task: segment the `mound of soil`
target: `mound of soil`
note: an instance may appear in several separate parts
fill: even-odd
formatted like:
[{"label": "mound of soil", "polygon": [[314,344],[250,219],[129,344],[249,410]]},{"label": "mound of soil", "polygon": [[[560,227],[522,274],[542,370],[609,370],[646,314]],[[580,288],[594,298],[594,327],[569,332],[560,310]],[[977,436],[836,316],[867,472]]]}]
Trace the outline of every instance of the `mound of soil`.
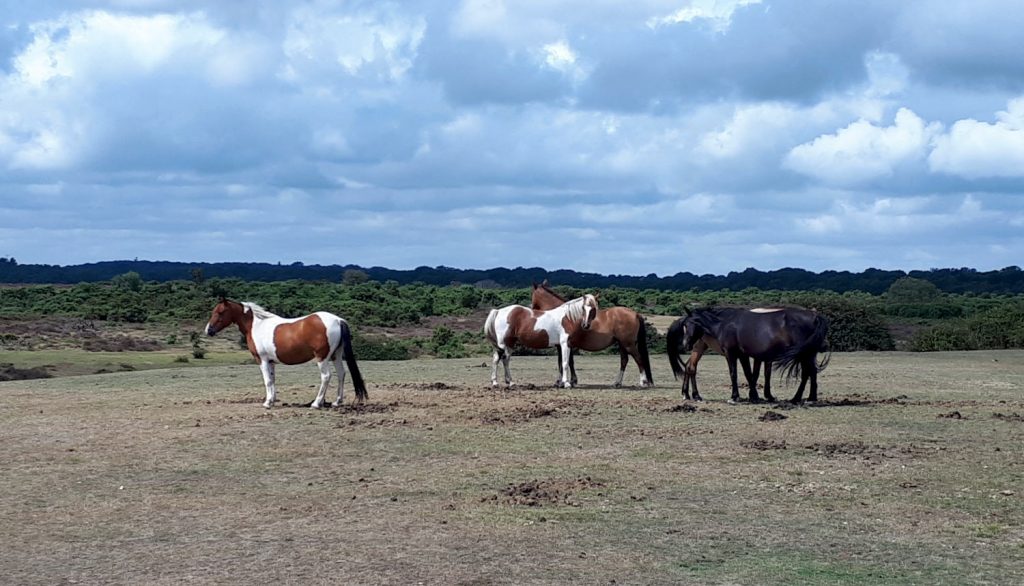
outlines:
[{"label": "mound of soil", "polygon": [[1007,421],[1019,422],[1024,422],[1024,416],[1021,415],[1015,412],[1009,414],[1005,414],[998,412],[993,413],[993,418],[1002,420]]},{"label": "mound of soil", "polygon": [[517,407],[510,410],[501,410],[491,411],[485,414],[481,419],[482,423],[496,425],[522,423],[534,419],[546,417],[557,417],[559,412],[557,408],[551,405],[533,405],[526,407]]},{"label": "mound of soil", "polygon": [[762,422],[779,421],[784,420],[788,418],[787,416],[777,412],[768,410],[757,419]]},{"label": "mound of soil", "polygon": [[958,411],[953,411],[951,412],[937,415],[937,418],[955,419],[959,420],[968,418],[964,416]]},{"label": "mound of soil", "polygon": [[51,378],[52,376],[48,371],[43,368],[18,368],[9,363],[0,364],[0,381],[23,380],[46,378]]},{"label": "mound of soil", "polygon": [[806,449],[815,451],[819,454],[829,458],[844,457],[850,457],[870,459],[910,457],[912,458],[934,450],[945,450],[945,447],[926,448],[913,445],[895,446],[869,445],[859,441],[851,442],[829,443],[816,443],[808,445]]},{"label": "mound of soil", "polygon": [[776,450],[784,450],[788,448],[785,440],[779,440],[781,441],[758,439],[760,440],[746,441],[741,443],[741,446],[747,448],[761,451]]},{"label": "mound of soil", "polygon": [[605,486],[602,482],[595,481],[588,476],[571,479],[561,479],[533,480],[516,484],[510,484],[496,495],[482,498],[480,502],[494,502],[519,506],[540,507],[547,505],[579,506],[579,503],[572,499],[575,493],[586,489]]}]

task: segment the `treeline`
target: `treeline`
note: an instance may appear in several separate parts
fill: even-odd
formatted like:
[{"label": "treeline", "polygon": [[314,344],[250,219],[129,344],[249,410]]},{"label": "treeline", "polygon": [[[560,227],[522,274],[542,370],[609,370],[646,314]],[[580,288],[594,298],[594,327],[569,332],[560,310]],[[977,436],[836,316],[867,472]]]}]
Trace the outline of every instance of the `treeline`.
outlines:
[{"label": "treeline", "polygon": [[[348,284],[311,281],[256,282],[237,279],[148,281],[131,271],[102,283],[81,283],[70,286],[40,285],[0,288],[0,316],[28,318],[55,315],[106,321],[176,323],[205,320],[219,295],[257,302],[279,315],[296,316],[323,309],[347,318],[357,333],[365,326],[397,327],[418,325],[431,316],[466,316],[490,307],[530,303],[531,287],[485,288],[469,285],[435,285],[369,281]],[[815,309],[831,319],[830,340],[832,350],[891,350],[898,347],[914,350],[954,350],[1024,347],[1024,295],[948,294],[924,279],[905,277],[895,282],[881,295],[857,292],[763,290],[758,288],[676,291],[612,287],[600,288],[602,306],[626,306],[646,315],[682,315],[689,307],[717,305],[763,306],[794,305]],[[363,339],[363,353],[373,358],[401,358],[423,353],[454,358],[484,349],[480,332],[454,332],[442,326],[435,329],[429,340]],[[555,288],[568,299],[596,289],[562,285]],[[910,338],[895,340],[893,331],[912,331]],[[663,340],[654,337],[652,351],[664,351]]]},{"label": "treeline", "polygon": [[796,268],[762,271],[752,268],[723,275],[697,275],[686,271],[662,277],[654,274],[644,276],[606,275],[565,270],[548,271],[542,268],[496,268],[480,270],[422,266],[411,270],[396,270],[380,267],[361,267],[354,265],[321,265],[253,263],[192,263],[157,261],[112,261],[68,266],[19,264],[13,258],[0,258],[0,283],[23,284],[43,283],[62,284],[108,281],[118,275],[130,272],[138,273],[145,281],[201,280],[212,278],[234,278],[246,281],[276,282],[294,280],[340,282],[348,275],[357,280],[445,286],[452,284],[469,284],[481,287],[508,288],[525,287],[545,279],[572,287],[650,289],[671,291],[706,290],[726,290],[739,291],[750,288],[785,291],[822,290],[840,293],[858,291],[878,295],[884,293],[896,280],[908,276],[928,281],[945,293],[1024,294],[1024,272],[1016,265],[993,271],[979,271],[969,268],[951,268],[909,272],[873,269],[857,273],[846,271],[825,271],[818,273]]}]

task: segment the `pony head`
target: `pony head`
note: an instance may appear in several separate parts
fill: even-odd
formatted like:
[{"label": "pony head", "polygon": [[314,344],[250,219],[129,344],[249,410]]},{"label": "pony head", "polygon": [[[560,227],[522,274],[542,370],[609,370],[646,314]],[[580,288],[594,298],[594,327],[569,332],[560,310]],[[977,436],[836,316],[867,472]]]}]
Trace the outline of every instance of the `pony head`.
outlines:
[{"label": "pony head", "polygon": [[587,294],[583,296],[583,317],[580,323],[581,328],[584,330],[589,330],[592,322],[596,317],[599,310],[598,296],[594,294]]},{"label": "pony head", "polygon": [[213,336],[221,330],[235,322],[235,318],[236,311],[232,306],[233,302],[231,302],[222,296],[220,300],[214,308],[205,330],[208,336]]},{"label": "pony head", "polygon": [[691,351],[696,342],[706,334],[705,330],[700,321],[694,314],[687,309],[687,316],[684,320],[682,326],[682,337],[684,350],[688,352]]}]

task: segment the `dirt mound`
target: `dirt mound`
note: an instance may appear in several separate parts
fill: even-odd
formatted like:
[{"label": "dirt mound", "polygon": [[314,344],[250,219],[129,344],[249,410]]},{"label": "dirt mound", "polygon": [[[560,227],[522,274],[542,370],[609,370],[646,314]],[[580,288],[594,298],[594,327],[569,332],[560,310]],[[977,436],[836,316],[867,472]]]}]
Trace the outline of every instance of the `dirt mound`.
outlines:
[{"label": "dirt mound", "polygon": [[761,451],[776,450],[784,450],[788,448],[785,440],[779,440],[781,441],[760,439],[757,440],[741,442],[741,446],[747,448]]},{"label": "dirt mound", "polygon": [[1024,417],[1018,413],[1014,412],[1009,414],[1005,414],[998,412],[992,414],[993,418],[1002,420],[1007,421],[1020,422],[1024,422]]},{"label": "dirt mound", "polygon": [[664,412],[675,413],[694,413],[696,412],[713,413],[713,409],[702,407],[698,407],[690,403],[684,403],[672,406],[663,410]]},{"label": "dirt mound", "polygon": [[914,457],[938,450],[945,450],[944,447],[925,448],[911,444],[903,446],[894,446],[872,445],[857,441],[851,442],[829,443],[816,443],[805,446],[807,450],[812,450],[828,458],[849,457],[868,459]]},{"label": "dirt mound", "polygon": [[389,385],[390,387],[406,390],[463,390],[464,387],[455,386],[440,382],[432,382],[430,383],[404,383]]},{"label": "dirt mound", "polygon": [[533,405],[525,407],[518,407],[507,410],[496,410],[485,413],[481,418],[481,423],[488,424],[499,425],[521,423],[534,419],[546,417],[555,417],[559,416],[559,412],[558,407],[549,404],[547,405]]},{"label": "dirt mound", "polygon": [[9,363],[0,364],[0,381],[23,380],[46,378],[51,378],[52,376],[48,371],[41,367],[29,368],[18,368]]},{"label": "dirt mound", "polygon": [[533,480],[515,484],[510,484],[497,494],[482,498],[480,502],[493,502],[518,506],[541,507],[547,505],[580,506],[572,497],[578,492],[592,488],[606,486],[602,483],[594,480],[588,476],[571,479],[559,479]]},{"label": "dirt mound", "polygon": [[788,418],[787,416],[777,412],[768,410],[757,419],[762,422],[779,421],[784,420]]},{"label": "dirt mound", "polygon": [[968,418],[964,416],[958,411],[953,411],[951,412],[937,415],[937,418],[955,419],[959,420]]}]

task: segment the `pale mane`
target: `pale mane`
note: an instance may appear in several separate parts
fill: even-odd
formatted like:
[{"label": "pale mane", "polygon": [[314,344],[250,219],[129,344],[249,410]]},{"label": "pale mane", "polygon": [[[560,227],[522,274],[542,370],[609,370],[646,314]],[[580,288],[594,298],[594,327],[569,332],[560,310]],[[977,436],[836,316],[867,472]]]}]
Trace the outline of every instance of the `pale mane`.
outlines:
[{"label": "pale mane", "polygon": [[247,310],[252,312],[253,316],[258,319],[265,319],[279,316],[265,309],[256,303],[250,302],[242,302],[242,304]]}]

